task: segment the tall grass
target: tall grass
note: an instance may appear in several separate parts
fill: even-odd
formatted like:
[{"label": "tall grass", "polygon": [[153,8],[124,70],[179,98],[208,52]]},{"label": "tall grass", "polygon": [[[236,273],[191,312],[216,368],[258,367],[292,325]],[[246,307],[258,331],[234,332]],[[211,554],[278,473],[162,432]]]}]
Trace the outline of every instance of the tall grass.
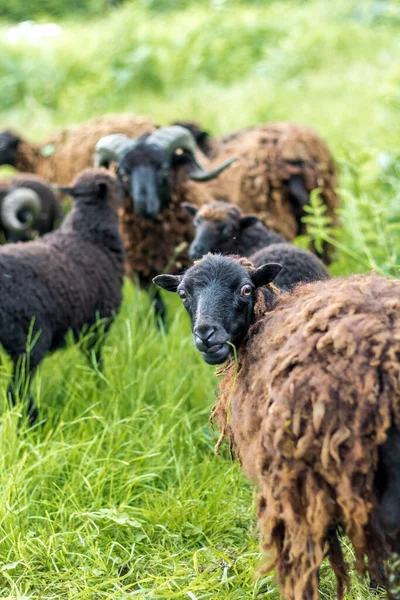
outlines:
[{"label": "tall grass", "polygon": [[[213,456],[214,440],[208,422],[217,384],[212,371],[193,350],[188,321],[178,301],[168,298],[169,324],[167,333],[156,328],[147,296],[126,283],[123,307],[104,348],[105,370],[101,373],[89,364],[74,345],[45,359],[32,386],[43,422],[29,429],[20,407],[5,407],[5,395],[11,367],[5,355],[1,355],[0,380],[4,410],[0,420],[0,597],[25,599],[207,599],[280,598],[273,576],[257,578],[254,574],[260,557],[251,487],[236,464],[232,464],[225,449],[220,457]],[[398,142],[400,14],[397,2],[308,0],[304,2],[181,2],[177,11],[173,2],[131,2],[98,18],[62,21],[63,34],[55,40],[44,39],[36,45],[6,41],[9,23],[0,27],[0,96],[1,126],[14,126],[28,138],[39,139],[54,128],[110,111],[147,113],[163,125],[179,117],[194,118],[217,134],[244,126],[281,118],[314,124],[332,147],[340,169],[342,228],[333,232],[322,222],[317,196],[313,199],[310,232],[317,241],[329,234],[338,246],[331,273],[342,274],[373,269],[397,277],[400,248],[400,158]],[[329,567],[323,566],[321,580],[323,598],[335,596],[335,586]],[[370,597],[366,585],[356,580],[349,598]]]}]

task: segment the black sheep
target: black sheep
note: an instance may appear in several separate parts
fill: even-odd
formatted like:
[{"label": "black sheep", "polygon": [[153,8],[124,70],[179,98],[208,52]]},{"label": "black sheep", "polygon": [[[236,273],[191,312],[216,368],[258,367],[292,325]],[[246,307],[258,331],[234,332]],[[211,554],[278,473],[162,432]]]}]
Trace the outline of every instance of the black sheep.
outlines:
[{"label": "black sheep", "polygon": [[[74,206],[58,230],[26,244],[7,245],[0,248],[1,305],[0,310],[0,342],[13,361],[14,366],[12,382],[9,389],[12,401],[15,402],[15,392],[21,392],[26,383],[25,378],[32,376],[40,362],[48,352],[63,347],[66,333],[71,329],[75,339],[87,328],[102,320],[87,343],[86,351],[94,350],[99,361],[101,341],[121,303],[124,266],[123,244],[118,229],[115,179],[104,170],[86,170],[74,180],[72,188],[64,188],[74,199]],[[37,418],[37,411],[34,401],[30,398],[28,412],[31,422]],[[34,342],[27,357],[27,346]]]},{"label": "black sheep", "polygon": [[304,283],[327,279],[329,275],[322,261],[310,252],[296,247],[288,243],[280,243],[278,244],[272,244],[256,252],[249,257],[256,268],[266,263],[278,263],[282,265],[282,269],[277,276],[274,282],[280,290],[289,290],[299,283]]}]

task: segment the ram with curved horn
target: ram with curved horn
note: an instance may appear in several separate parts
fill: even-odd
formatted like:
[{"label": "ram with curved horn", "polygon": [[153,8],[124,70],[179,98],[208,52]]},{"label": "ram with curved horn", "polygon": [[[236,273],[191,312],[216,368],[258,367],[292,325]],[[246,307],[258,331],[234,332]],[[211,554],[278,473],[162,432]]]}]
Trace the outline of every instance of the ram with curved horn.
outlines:
[{"label": "ram with curved horn", "polygon": [[[124,240],[126,260],[126,271],[129,276],[137,275],[142,288],[148,288],[154,276],[166,269],[174,272],[190,264],[187,249],[193,235],[193,226],[189,216],[181,205],[185,201],[199,206],[214,199],[207,191],[209,182],[215,179],[237,159],[228,156],[221,164],[210,164],[207,158],[202,156],[190,131],[180,126],[169,126],[132,140],[124,136],[108,136],[99,140],[95,153],[97,166],[108,166],[113,162],[118,162],[118,175],[124,191],[125,204],[120,210],[120,223]],[[164,312],[164,306],[157,293],[155,297],[156,312],[162,316]]]},{"label": "ram with curved horn", "polygon": [[118,172],[137,214],[146,218],[154,218],[170,204],[173,182],[173,171],[181,166],[185,166],[187,179],[198,182],[206,182],[216,178],[237,159],[231,157],[220,164],[208,170],[203,167],[197,156],[198,149],[195,139],[188,129],[180,126],[171,126],[158,129],[152,133],[133,140],[123,135],[111,135],[104,137],[97,143],[95,153],[95,166],[104,166],[108,167],[111,162],[118,162],[119,166]]},{"label": "ram with curved horn", "polygon": [[30,240],[53,230],[61,222],[62,212],[61,207],[51,186],[45,181],[31,174],[19,174],[10,179],[0,180],[0,231],[5,241],[13,242]]}]

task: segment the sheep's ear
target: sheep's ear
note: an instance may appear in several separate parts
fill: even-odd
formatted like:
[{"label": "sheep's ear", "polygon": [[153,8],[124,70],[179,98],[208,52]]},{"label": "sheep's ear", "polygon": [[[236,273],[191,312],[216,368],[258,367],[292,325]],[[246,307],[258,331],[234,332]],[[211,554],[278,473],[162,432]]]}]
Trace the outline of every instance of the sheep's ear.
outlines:
[{"label": "sheep's ear", "polygon": [[277,263],[268,263],[261,266],[254,271],[250,273],[250,277],[254,285],[257,287],[263,286],[273,281],[282,269],[282,265]]},{"label": "sheep's ear", "polygon": [[155,276],[152,280],[154,284],[168,291],[172,292],[176,292],[178,286],[182,280],[182,276],[178,276],[166,274]]},{"label": "sheep's ear", "polygon": [[253,215],[249,215],[241,218],[239,223],[240,229],[241,230],[242,230],[250,226],[257,224],[260,220],[257,216]]},{"label": "sheep's ear", "polygon": [[197,213],[197,207],[194,205],[190,203],[185,202],[180,205],[186,210],[186,211],[188,214],[194,217]]},{"label": "sheep's ear", "polygon": [[74,196],[74,187],[68,186],[62,186],[55,184],[51,184],[51,188],[56,191],[72,196]]}]

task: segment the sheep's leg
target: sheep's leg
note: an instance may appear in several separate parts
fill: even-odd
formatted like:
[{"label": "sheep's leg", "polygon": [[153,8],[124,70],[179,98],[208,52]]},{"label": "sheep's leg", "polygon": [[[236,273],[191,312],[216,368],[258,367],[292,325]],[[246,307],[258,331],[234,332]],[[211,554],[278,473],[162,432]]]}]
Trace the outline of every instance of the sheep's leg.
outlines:
[{"label": "sheep's leg", "polygon": [[379,524],[384,534],[390,537],[395,537],[400,528],[400,432],[396,427],[392,427],[388,432],[386,441],[380,448],[378,470],[379,477],[383,484],[382,495],[380,503],[378,516]]},{"label": "sheep's leg", "polygon": [[16,333],[15,337],[21,339],[21,347],[23,342],[24,349],[19,352],[14,348],[8,348],[6,343],[3,344],[5,351],[9,353],[13,363],[13,369],[12,378],[7,390],[7,394],[11,401],[12,405],[16,404],[17,398],[27,398],[27,414],[30,425],[37,421],[38,413],[36,404],[33,398],[30,394],[30,386],[35,372],[39,364],[51,347],[51,332],[49,328],[45,327],[41,328],[35,324],[32,333],[32,339],[35,340],[32,348],[26,353],[26,332]]},{"label": "sheep's leg", "polygon": [[160,293],[158,289],[154,285],[150,285],[147,289],[152,298],[152,302],[154,311],[158,326],[162,325],[165,326],[166,320],[166,309]]},{"label": "sheep's leg", "polygon": [[298,224],[298,231],[300,231],[301,225],[301,217],[304,216],[304,205],[309,204],[309,194],[305,186],[303,179],[300,175],[293,175],[289,180],[288,184],[289,194],[289,198],[293,205],[294,215]]}]

